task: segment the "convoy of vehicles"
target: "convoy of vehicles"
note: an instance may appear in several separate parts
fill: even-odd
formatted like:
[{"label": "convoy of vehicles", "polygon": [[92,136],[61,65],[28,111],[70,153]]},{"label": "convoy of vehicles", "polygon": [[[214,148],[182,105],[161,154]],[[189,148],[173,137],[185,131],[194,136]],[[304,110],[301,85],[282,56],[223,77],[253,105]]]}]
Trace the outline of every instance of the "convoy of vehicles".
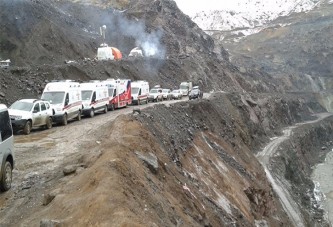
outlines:
[{"label": "convoy of vehicles", "polygon": [[35,99],[23,99],[15,102],[10,106],[8,110],[11,120],[14,131],[24,130],[23,131],[24,134],[30,134],[32,128],[44,126],[48,129],[52,128],[53,116],[53,112],[48,101]]},{"label": "convoy of vehicles", "polygon": [[108,109],[112,110],[124,107],[128,106],[126,105],[131,105],[132,101],[131,88],[131,80],[127,79],[109,79],[102,82],[106,85],[106,86],[108,90]]},{"label": "convoy of vehicles", "polygon": [[0,191],[6,191],[10,189],[11,188],[12,180],[12,171],[14,167],[14,149],[13,140],[14,142],[12,126],[7,107],[3,104],[0,104]]},{"label": "convoy of vehicles", "polygon": [[[169,89],[163,89],[158,85],[149,91],[149,83],[146,81],[135,81],[131,83],[131,80],[125,79],[110,79],[103,81],[92,81],[84,83],[80,83],[69,80],[48,83],[45,87],[42,95],[42,99],[24,99],[16,101],[8,108],[4,105],[0,103],[0,191],[6,191],[11,188],[12,180],[12,171],[14,167],[13,131],[23,130],[23,134],[29,134],[34,127],[39,127],[43,126],[48,129],[52,128],[52,122],[60,122],[65,126],[68,120],[74,118],[81,121],[81,114],[91,117],[93,117],[97,111],[107,112],[109,108],[113,110],[117,108],[124,107],[131,104],[137,104],[148,103],[148,101],[160,101],[174,99],[181,99],[184,94],[180,88],[172,91]],[[202,93],[198,86],[192,87],[192,83],[187,84],[187,89],[191,89],[188,99],[198,98],[202,98]]]},{"label": "convoy of vehicles", "polygon": [[136,104],[139,105],[145,103],[147,104],[148,103],[149,89],[149,84],[147,81],[143,81],[133,81],[131,84],[132,103],[132,104]]},{"label": "convoy of vehicles", "polygon": [[52,118],[54,122],[59,123],[63,125],[67,125],[68,120],[76,118],[77,120],[81,120],[82,108],[81,88],[80,83],[69,80],[65,80],[63,81],[51,82],[46,85],[42,95],[41,99],[49,101],[54,112],[53,116]]},{"label": "convoy of vehicles", "polygon": [[90,82],[82,83],[80,84],[81,88],[82,104],[83,105],[82,114],[85,116],[94,117],[95,113],[98,112],[103,111],[105,114],[108,110],[109,101],[108,88],[103,82],[97,81],[92,81]]}]

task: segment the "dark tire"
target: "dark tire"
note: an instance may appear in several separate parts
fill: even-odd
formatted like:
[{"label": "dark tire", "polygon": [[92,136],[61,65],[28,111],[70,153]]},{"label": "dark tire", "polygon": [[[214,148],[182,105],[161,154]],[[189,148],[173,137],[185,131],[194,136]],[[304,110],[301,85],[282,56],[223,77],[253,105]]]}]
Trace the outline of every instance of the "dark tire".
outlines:
[{"label": "dark tire", "polygon": [[32,126],[31,121],[27,121],[23,129],[23,133],[26,135],[30,134]]},{"label": "dark tire", "polygon": [[103,111],[105,113],[109,112],[108,111],[108,106],[106,105]]},{"label": "dark tire", "polygon": [[63,117],[62,121],[62,125],[64,125],[64,126],[68,124],[68,119],[67,114],[64,114]]},{"label": "dark tire", "polygon": [[51,129],[52,127],[52,119],[53,118],[49,117],[46,122],[46,127],[47,129]]},{"label": "dark tire", "polygon": [[7,191],[11,188],[12,180],[12,166],[10,162],[8,161],[6,161],[4,167],[3,175],[1,176],[0,183],[0,191]]},{"label": "dark tire", "polygon": [[76,116],[77,121],[81,121],[81,111],[79,109],[78,113],[77,118]]},{"label": "dark tire", "polygon": [[89,117],[92,118],[93,118],[95,114],[94,109],[91,109],[89,113]]}]

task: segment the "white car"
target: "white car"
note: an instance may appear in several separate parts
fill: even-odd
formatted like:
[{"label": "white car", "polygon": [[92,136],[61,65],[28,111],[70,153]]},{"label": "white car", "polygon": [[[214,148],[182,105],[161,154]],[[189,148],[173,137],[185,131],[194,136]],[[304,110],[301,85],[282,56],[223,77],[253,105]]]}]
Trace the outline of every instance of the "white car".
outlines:
[{"label": "white car", "polygon": [[169,89],[162,89],[162,93],[163,99],[168,100],[172,99],[172,97],[171,90]]},{"label": "white car", "polygon": [[48,101],[35,99],[23,99],[15,102],[10,106],[8,110],[11,120],[14,131],[18,131],[23,129],[23,133],[27,135],[30,134],[32,128],[44,126],[48,129],[52,128],[52,117],[54,112],[50,106],[50,104]]},{"label": "white car", "polygon": [[149,101],[157,102],[159,101],[163,101],[162,89],[160,88],[154,88],[150,90],[148,98]]},{"label": "white car", "polygon": [[182,94],[181,90],[174,90],[170,93],[172,94],[172,98],[175,99],[181,99],[183,96],[183,92]]}]

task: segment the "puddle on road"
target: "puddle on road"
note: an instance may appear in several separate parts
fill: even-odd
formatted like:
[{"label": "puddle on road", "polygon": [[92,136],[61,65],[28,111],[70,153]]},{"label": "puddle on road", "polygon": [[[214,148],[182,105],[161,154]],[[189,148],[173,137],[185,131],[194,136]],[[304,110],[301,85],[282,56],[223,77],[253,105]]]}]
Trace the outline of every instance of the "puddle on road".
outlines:
[{"label": "puddle on road", "polygon": [[47,131],[43,132],[45,131],[41,132],[32,132],[31,134],[27,135],[15,135],[14,138],[14,142],[17,143],[24,143],[35,142],[43,139],[48,137],[50,134],[51,133]]}]

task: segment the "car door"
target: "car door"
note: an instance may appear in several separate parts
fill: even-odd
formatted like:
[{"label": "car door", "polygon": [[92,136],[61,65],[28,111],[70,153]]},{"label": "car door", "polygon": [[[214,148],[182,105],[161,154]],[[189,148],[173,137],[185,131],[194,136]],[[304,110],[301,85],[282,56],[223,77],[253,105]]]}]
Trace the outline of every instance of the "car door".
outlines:
[{"label": "car door", "polygon": [[35,103],[33,108],[32,119],[32,126],[37,126],[41,125],[42,121],[42,114],[40,109],[40,105],[39,103]]},{"label": "car door", "polygon": [[41,114],[41,125],[45,125],[47,121],[48,116],[48,112],[46,106],[44,102],[40,102]]}]

